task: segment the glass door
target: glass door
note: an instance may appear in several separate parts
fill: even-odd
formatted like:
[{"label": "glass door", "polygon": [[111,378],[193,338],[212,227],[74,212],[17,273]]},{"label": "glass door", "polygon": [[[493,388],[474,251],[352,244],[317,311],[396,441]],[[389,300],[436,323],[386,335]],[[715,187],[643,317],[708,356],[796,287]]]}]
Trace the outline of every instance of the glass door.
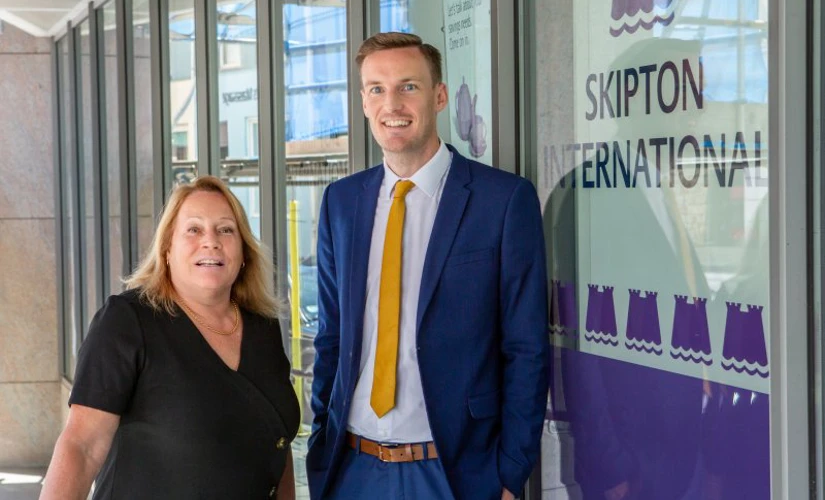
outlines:
[{"label": "glass door", "polygon": [[[288,1],[282,6],[284,55],[283,61],[286,164],[275,166],[286,170],[286,188],[287,264],[279,266],[279,273],[286,273],[289,290],[290,324],[285,333],[290,347],[295,386],[302,410],[302,429],[293,447],[297,471],[302,471],[307,439],[313,417],[310,407],[312,376],[315,352],[313,344],[318,328],[318,303],[316,254],[317,228],[320,205],[324,189],[330,183],[349,174],[348,119],[347,3],[343,1],[305,2]],[[298,480],[298,498],[308,498],[308,492],[304,483]],[[247,127],[257,129],[257,122],[249,121]]]}]

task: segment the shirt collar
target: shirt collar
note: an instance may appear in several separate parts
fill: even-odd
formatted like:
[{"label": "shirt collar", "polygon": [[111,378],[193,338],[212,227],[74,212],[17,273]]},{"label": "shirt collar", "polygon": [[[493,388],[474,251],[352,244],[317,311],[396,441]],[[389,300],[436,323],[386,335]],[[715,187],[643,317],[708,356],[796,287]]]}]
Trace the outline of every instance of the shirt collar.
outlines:
[{"label": "shirt collar", "polygon": [[[452,154],[446,146],[445,141],[440,141],[440,145],[435,155],[408,179],[414,182],[415,186],[420,189],[429,197],[434,196],[442,179],[448,170],[452,160]],[[383,182],[386,187],[385,196],[391,200],[396,182],[403,179],[396,175],[384,162],[384,178]]]}]

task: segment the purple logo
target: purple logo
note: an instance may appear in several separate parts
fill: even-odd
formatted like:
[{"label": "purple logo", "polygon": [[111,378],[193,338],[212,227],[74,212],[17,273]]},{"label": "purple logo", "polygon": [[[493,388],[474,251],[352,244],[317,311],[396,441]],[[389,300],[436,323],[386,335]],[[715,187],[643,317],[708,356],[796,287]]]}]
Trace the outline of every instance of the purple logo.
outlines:
[{"label": "purple logo", "polygon": [[576,307],[576,302],[575,285],[572,283],[564,283],[557,280],[552,280],[550,312],[551,320],[551,332],[563,335],[567,335],[578,336],[578,317]]},{"label": "purple logo", "polygon": [[627,338],[625,344],[627,348],[651,354],[662,355],[661,339],[656,292],[646,291],[643,298],[640,290],[629,289],[629,301],[626,332]]},{"label": "purple logo", "polygon": [[710,340],[706,307],[707,299],[694,297],[692,305],[688,303],[688,296],[674,295],[675,303],[670,354],[675,359],[680,359],[704,364],[708,366],[712,364]]},{"label": "purple logo", "polygon": [[586,331],[585,338],[590,341],[617,346],[618,346],[617,331],[613,293],[613,287],[609,286],[602,286],[603,290],[599,292],[599,285],[592,284],[588,284],[588,302],[586,320]]},{"label": "purple logo", "polygon": [[657,22],[663,26],[669,25],[674,19],[674,0],[612,0],[610,35],[617,37],[624,33],[633,34],[641,27],[646,30],[652,29]]},{"label": "purple logo", "polygon": [[767,378],[769,374],[765,337],[762,318],[763,306],[747,305],[746,311],[741,311],[741,303],[727,302],[727,310],[722,367],[726,370],[733,370],[739,373],[744,372],[751,376],[758,375],[763,378]]}]

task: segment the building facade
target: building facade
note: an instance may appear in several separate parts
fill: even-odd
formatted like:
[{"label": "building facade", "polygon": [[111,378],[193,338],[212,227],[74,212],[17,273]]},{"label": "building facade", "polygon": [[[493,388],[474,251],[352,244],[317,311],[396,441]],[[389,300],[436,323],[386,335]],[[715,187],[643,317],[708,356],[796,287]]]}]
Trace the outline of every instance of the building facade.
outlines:
[{"label": "building facade", "polygon": [[3,80],[34,109],[9,101],[0,141],[5,152],[0,222],[13,237],[0,239],[4,269],[2,318],[31,318],[9,323],[0,373],[0,420],[13,430],[0,439],[0,464],[33,465],[47,463],[73,376],[76,353],[93,314],[146,252],[156,217],[171,188],[199,174],[223,177],[243,202],[259,238],[272,249],[277,269],[272,285],[291,306],[282,328],[306,422],[317,317],[314,231],[323,188],[334,180],[382,161],[362,113],[354,55],[361,40],[378,31],[412,31],[442,50],[450,103],[439,117],[439,135],[463,154],[528,178],[537,187],[544,215],[551,308],[547,334],[553,346],[553,366],[540,465],[524,490],[529,498],[599,498],[624,491],[642,498],[823,498],[822,373],[822,96],[822,6],[799,0],[312,0],[286,1],[98,0],[52,40],[32,39],[10,26],[0,37],[0,63],[30,68]]}]

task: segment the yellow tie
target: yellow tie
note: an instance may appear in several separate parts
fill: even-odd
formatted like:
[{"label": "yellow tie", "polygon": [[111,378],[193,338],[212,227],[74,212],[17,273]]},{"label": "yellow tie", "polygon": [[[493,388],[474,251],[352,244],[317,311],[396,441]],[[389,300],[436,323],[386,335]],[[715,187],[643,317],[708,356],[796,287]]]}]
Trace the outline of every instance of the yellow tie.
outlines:
[{"label": "yellow tie", "polygon": [[401,296],[401,270],[403,227],[406,209],[404,199],[406,195],[414,186],[413,181],[403,180],[396,183],[386,228],[379,294],[377,341],[373,383],[370,404],[377,416],[381,418],[395,406],[395,399]]}]

